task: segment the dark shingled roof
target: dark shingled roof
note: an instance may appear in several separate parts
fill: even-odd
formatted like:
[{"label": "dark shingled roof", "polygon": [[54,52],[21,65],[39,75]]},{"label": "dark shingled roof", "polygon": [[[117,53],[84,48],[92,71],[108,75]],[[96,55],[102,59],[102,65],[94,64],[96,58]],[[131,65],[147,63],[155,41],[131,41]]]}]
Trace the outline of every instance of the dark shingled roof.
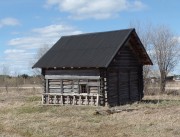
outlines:
[{"label": "dark shingled roof", "polygon": [[39,68],[68,67],[108,67],[113,58],[122,45],[126,42],[130,35],[136,29],[127,29],[123,30],[119,30],[115,31],[103,32],[84,34],[68,36],[64,36],[60,38],[54,46],[32,67],[35,68]]}]

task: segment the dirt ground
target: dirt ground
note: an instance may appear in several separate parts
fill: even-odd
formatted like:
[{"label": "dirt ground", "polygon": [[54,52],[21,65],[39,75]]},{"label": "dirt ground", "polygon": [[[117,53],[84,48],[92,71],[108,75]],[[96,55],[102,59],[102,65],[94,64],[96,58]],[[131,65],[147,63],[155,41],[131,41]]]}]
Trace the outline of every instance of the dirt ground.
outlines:
[{"label": "dirt ground", "polygon": [[162,96],[145,96],[142,102],[138,103],[130,104],[119,107],[116,109],[123,108],[131,109],[133,111],[125,111],[108,115],[96,115],[95,113],[96,109],[101,110],[109,109],[106,107],[78,106],[43,106],[41,103],[41,89],[20,89],[16,90],[14,89],[7,91],[0,89],[0,137],[150,137],[180,137],[180,96],[160,95]]}]

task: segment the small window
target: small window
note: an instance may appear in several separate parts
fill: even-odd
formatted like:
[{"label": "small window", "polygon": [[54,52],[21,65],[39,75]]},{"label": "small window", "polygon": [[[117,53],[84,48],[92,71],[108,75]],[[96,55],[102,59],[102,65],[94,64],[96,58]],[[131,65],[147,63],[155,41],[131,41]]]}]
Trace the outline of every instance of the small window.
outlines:
[{"label": "small window", "polygon": [[81,86],[80,84],[81,92],[82,93],[87,93],[87,88],[86,84],[82,84]]}]

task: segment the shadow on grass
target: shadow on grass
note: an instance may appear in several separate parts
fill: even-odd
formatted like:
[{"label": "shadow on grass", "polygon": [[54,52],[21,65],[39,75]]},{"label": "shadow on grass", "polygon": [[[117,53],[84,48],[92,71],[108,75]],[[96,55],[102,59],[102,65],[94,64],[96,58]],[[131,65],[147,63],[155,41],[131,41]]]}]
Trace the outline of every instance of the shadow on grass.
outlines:
[{"label": "shadow on grass", "polygon": [[121,105],[119,106],[127,105],[127,104],[131,105],[135,103],[136,103],[140,104],[138,103],[143,104],[160,104],[165,102],[169,103],[168,102],[173,100],[166,100],[160,99],[162,100],[154,99],[148,99],[150,100],[145,99],[147,100],[135,101],[129,101],[121,102],[119,105],[115,104],[111,104],[110,108],[111,107],[115,107]]},{"label": "shadow on grass", "polygon": [[[168,103],[168,102],[172,102],[175,101],[175,100],[168,100],[168,99],[160,99],[159,101],[158,99],[153,99],[153,100],[141,100],[140,102],[142,102],[142,103],[147,103],[147,104],[159,104],[159,103],[166,102]],[[177,100],[176,100],[177,101]]]}]

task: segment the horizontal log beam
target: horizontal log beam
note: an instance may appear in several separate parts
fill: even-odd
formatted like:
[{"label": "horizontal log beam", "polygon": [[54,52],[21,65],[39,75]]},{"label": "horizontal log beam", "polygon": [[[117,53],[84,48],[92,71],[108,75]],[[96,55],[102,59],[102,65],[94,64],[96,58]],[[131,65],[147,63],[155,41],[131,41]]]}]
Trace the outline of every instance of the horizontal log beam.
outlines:
[{"label": "horizontal log beam", "polygon": [[73,80],[80,79],[87,79],[91,80],[94,79],[92,80],[96,79],[96,80],[100,79],[100,76],[82,76],[68,75],[45,75],[45,79],[69,79]]},{"label": "horizontal log beam", "polygon": [[[95,94],[88,93],[90,94],[86,93],[79,93],[81,94],[77,93],[62,93],[64,94],[60,93],[44,93],[41,95],[53,95],[51,96],[58,95],[56,96],[60,95],[61,97],[61,95],[66,96],[97,96],[97,93]],[[99,96],[101,96],[100,94]]]}]

